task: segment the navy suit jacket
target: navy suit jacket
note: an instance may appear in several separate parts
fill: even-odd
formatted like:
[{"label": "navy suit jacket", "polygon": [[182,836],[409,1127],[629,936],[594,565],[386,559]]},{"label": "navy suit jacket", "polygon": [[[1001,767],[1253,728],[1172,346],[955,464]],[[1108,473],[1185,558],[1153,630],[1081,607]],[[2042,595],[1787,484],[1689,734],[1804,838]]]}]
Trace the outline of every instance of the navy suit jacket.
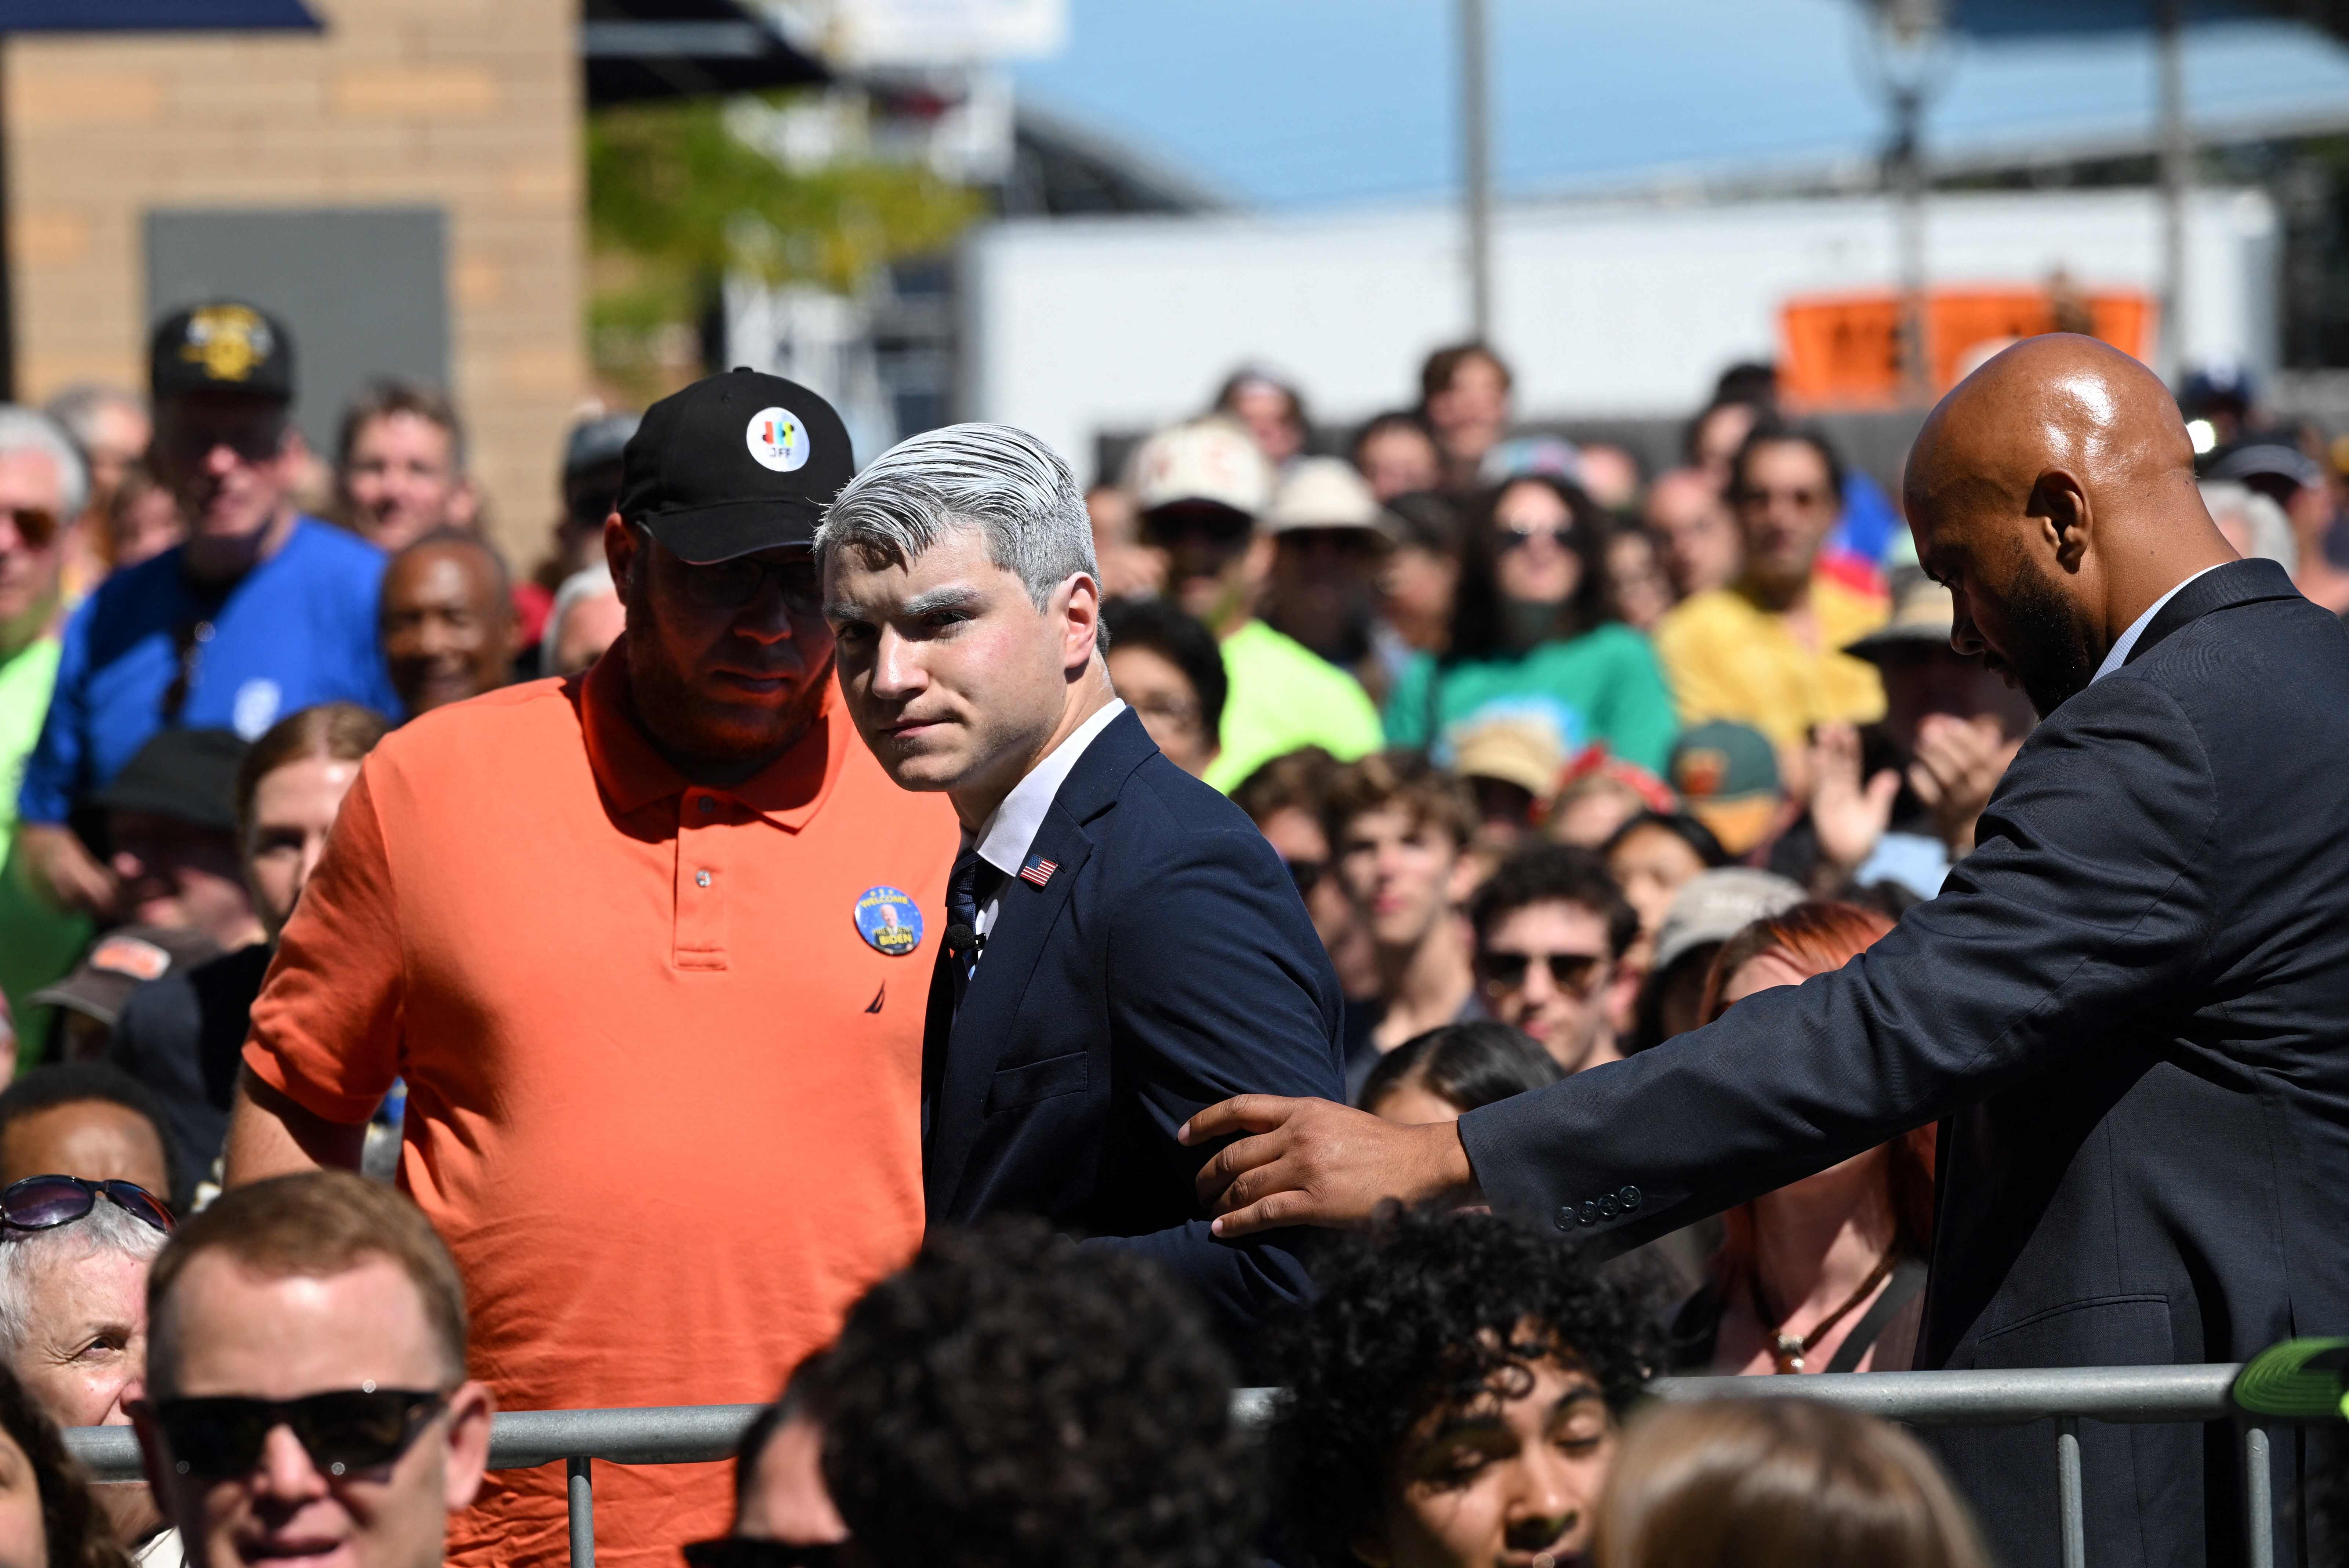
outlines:
[{"label": "navy suit jacket", "polygon": [[[1632,1245],[1941,1118],[1938,1209],[1920,1366],[1967,1368],[2231,1361],[2293,1334],[2349,1332],[2349,635],[2270,562],[2223,565],[2183,587],[2149,626],[2124,667],[2064,701],[2027,740],[1980,821],[1977,850],[1890,934],[1841,971],[1741,1002],[1714,1025],[1463,1118],[1462,1137],[1484,1189],[1496,1205],[1617,1247]],[[2090,1557],[2103,1564],[2232,1561],[2240,1554],[2239,1452],[2228,1429],[2087,1423],[2081,1428]],[[1933,1436],[2010,1566],[2059,1561],[2052,1434],[2033,1428],[1947,1428]],[[2289,1498],[2293,1438],[2279,1436],[2277,1495]]]},{"label": "navy suit jacket", "polygon": [[1236,1344],[1271,1306],[1302,1300],[1309,1284],[1295,1231],[1229,1244],[1211,1236],[1193,1183],[1210,1149],[1182,1147],[1174,1134],[1194,1112],[1241,1092],[1341,1098],[1338,982],[1285,866],[1247,816],[1223,796],[1168,762],[1130,710],[1099,732],[1063,783],[1030,849],[1057,867],[1042,886],[1009,877],[959,1016],[951,1013],[951,961],[942,951],[933,980],[925,1056],[925,1186],[929,1222],[957,1225],[1002,1210],[1041,1215],[1061,1229],[1146,1255],[1196,1289]]}]

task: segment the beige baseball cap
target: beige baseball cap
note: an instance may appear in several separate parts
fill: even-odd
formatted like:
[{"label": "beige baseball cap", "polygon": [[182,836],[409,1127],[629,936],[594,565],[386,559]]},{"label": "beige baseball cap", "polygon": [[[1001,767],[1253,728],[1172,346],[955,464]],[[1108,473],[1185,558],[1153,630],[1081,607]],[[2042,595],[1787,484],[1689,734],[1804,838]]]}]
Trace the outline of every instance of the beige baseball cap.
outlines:
[{"label": "beige baseball cap", "polygon": [[1264,513],[1272,496],[1274,478],[1270,464],[1242,426],[1222,416],[1209,416],[1158,431],[1143,443],[1131,461],[1128,485],[1143,513],[1177,504],[1217,505],[1256,518]]},{"label": "beige baseball cap", "polygon": [[1394,521],[1378,502],[1370,486],[1351,464],[1337,458],[1317,457],[1297,461],[1282,477],[1261,520],[1262,530],[1270,535],[1301,530],[1359,529],[1392,539],[1397,531]]}]

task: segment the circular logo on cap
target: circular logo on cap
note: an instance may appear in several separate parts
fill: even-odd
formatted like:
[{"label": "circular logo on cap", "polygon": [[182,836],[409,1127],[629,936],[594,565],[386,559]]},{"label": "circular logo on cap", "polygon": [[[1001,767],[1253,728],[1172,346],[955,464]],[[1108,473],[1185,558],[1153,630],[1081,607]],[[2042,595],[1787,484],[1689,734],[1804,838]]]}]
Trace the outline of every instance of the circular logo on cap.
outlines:
[{"label": "circular logo on cap", "polygon": [[753,415],[746,430],[746,443],[750,455],[766,469],[782,473],[803,467],[810,454],[810,441],[805,425],[796,415],[780,407],[769,407]]},{"label": "circular logo on cap", "polygon": [[923,919],[920,909],[905,893],[895,887],[882,886],[867,889],[857,900],[853,915],[858,930],[871,947],[889,956],[904,956],[916,950],[923,937]]}]

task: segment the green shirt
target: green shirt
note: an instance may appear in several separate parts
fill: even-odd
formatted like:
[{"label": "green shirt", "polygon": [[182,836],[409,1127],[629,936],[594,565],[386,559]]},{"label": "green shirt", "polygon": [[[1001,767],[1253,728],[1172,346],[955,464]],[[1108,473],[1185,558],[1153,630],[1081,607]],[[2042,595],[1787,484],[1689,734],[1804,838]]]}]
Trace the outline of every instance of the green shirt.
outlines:
[{"label": "green shirt", "polygon": [[68,971],[91,932],[85,919],[56,910],[27,888],[13,854],[18,796],[26,763],[37,739],[57,673],[62,644],[54,637],[37,639],[0,665],[0,991],[4,991],[17,1030],[18,1063],[28,1065],[47,1038],[47,1009],[28,1010],[26,997]]},{"label": "green shirt", "polygon": [[1377,710],[1357,679],[1260,620],[1251,621],[1220,643],[1229,687],[1220,726],[1221,753],[1203,775],[1206,783],[1228,793],[1267,761],[1308,745],[1319,745],[1345,762],[1380,749],[1382,740]]},{"label": "green shirt", "polygon": [[1399,680],[1384,713],[1386,739],[1394,745],[1430,746],[1439,761],[1446,759],[1463,729],[1493,719],[1534,719],[1554,728],[1568,760],[1594,742],[1604,742],[1612,754],[1661,774],[1679,726],[1671,697],[1647,637],[1621,623],[1609,623],[1571,639],[1546,642],[1513,658],[1449,661],[1439,672],[1436,659],[1423,653],[1413,659]]}]

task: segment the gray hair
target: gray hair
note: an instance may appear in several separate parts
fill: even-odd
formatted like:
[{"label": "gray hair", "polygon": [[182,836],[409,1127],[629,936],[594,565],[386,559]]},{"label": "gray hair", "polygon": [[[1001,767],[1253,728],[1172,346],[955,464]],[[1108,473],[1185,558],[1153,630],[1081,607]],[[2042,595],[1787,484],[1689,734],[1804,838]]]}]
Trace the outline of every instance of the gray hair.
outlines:
[{"label": "gray hair", "polygon": [[100,1195],[87,1218],[38,1231],[11,1229],[0,1233],[0,1355],[13,1360],[26,1346],[34,1329],[34,1279],[45,1261],[62,1263],[82,1262],[109,1251],[151,1262],[165,1242],[164,1235]]},{"label": "gray hair", "polygon": [[1098,578],[1091,523],[1081,491],[1070,466],[1040,440],[1012,426],[964,422],[913,436],[890,448],[846,485],[826,511],[814,545],[820,562],[842,546],[854,546],[892,563],[910,563],[950,529],[980,528],[992,563],[1017,575],[1039,609],[1063,581],[1079,572]]},{"label": "gray hair", "polygon": [[80,447],[57,421],[37,410],[16,404],[0,404],[0,455],[29,451],[48,454],[57,466],[61,500],[59,522],[68,522],[81,514],[88,505],[90,490],[89,470]]},{"label": "gray hair", "polygon": [[598,563],[568,576],[557,588],[543,629],[539,649],[540,675],[549,678],[563,673],[557,667],[559,639],[564,623],[572,610],[587,600],[609,594],[618,597],[619,589],[606,563]]}]

